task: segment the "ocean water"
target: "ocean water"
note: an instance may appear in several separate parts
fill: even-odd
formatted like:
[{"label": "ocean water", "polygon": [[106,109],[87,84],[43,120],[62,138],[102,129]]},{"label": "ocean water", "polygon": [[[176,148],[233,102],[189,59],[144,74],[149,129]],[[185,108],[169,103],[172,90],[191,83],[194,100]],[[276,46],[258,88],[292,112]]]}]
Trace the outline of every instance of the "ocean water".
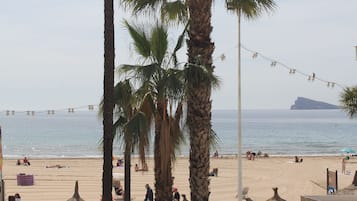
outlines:
[{"label": "ocean water", "polygon": [[[273,155],[339,155],[342,148],[347,147],[357,150],[357,120],[348,118],[345,113],[339,110],[243,110],[242,115],[242,136],[243,152],[248,150],[259,151]],[[100,157],[102,154],[100,146],[100,142],[102,135],[102,122],[95,111],[77,111],[73,114],[62,111],[52,115],[45,113],[37,113],[33,116],[29,116],[24,113],[17,113],[7,116],[4,111],[0,113],[0,125],[2,129],[2,144],[4,157],[15,158],[26,156],[33,157]],[[212,117],[213,128],[220,138],[218,153],[233,155],[237,153],[237,112],[233,110],[214,110]],[[117,156],[121,154],[119,142],[114,141],[114,152]],[[180,155],[188,156],[188,144],[182,146]]]}]

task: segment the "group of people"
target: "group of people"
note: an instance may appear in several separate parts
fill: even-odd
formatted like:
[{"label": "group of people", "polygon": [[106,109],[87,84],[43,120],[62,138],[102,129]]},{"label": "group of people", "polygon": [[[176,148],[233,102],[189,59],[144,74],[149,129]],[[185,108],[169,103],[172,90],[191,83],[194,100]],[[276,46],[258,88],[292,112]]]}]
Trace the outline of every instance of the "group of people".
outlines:
[{"label": "group of people", "polygon": [[302,163],[303,162],[303,158],[299,158],[298,156],[295,156],[294,161],[296,163]]},{"label": "group of people", "polygon": [[8,201],[21,201],[21,197],[19,193],[16,193],[13,197],[12,195],[8,197]]},{"label": "group of people", "polygon": [[256,153],[251,151],[247,151],[246,154],[246,158],[249,160],[255,160],[256,154]]},{"label": "group of people", "polygon": [[[144,201],[152,201],[154,200],[153,196],[154,198],[153,192],[150,186],[148,185],[150,184],[146,184],[145,187],[146,188],[146,192],[145,196]],[[179,193],[177,188],[173,188],[173,192],[172,199],[174,201],[180,201],[180,193]],[[182,194],[182,201],[188,201],[185,194]]]},{"label": "group of people", "polygon": [[27,157],[24,157],[22,161],[23,161],[22,163],[20,159],[17,160],[16,166],[17,165],[21,165],[22,164],[26,166],[30,166],[30,163]]}]

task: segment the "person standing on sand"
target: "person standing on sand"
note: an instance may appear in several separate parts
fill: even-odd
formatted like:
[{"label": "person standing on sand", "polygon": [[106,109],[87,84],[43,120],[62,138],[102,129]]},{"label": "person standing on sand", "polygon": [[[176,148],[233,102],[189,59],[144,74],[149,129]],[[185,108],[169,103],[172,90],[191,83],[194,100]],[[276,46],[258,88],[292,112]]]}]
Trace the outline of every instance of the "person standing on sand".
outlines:
[{"label": "person standing on sand", "polygon": [[345,158],[343,158],[342,161],[342,174],[345,174]]},{"label": "person standing on sand", "polygon": [[145,198],[144,201],[153,201],[153,192],[149,185],[150,184],[146,184],[145,186],[147,191],[146,192]]}]

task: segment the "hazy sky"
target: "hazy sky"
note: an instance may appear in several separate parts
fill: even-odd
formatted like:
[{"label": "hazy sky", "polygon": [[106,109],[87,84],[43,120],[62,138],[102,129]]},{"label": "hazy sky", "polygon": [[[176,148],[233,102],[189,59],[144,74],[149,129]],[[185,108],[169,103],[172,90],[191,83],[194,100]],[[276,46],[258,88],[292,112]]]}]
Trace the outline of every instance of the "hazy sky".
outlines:
[{"label": "hazy sky", "polygon": [[[102,94],[103,72],[103,1],[85,0],[68,1],[56,0],[47,1],[39,0],[30,0],[22,1],[4,0],[0,7],[0,110],[57,109],[98,103]],[[274,13],[262,16],[254,21],[242,20],[242,44],[246,47],[263,54],[307,74],[315,73],[318,78],[338,83],[344,86],[352,86],[357,84],[357,64],[354,47],[357,43],[356,9],[357,0],[334,1],[330,0],[281,0],[277,2],[278,7]],[[270,67],[270,62],[260,58],[252,59],[252,54],[242,49],[242,109],[288,109],[297,97],[301,96],[331,103],[338,104],[339,96],[342,90],[338,87],[328,88],[326,84],[318,81],[309,82],[306,77],[298,74],[289,75],[288,70],[278,65],[274,68]],[[215,58],[222,54],[226,56],[225,61],[215,60],[216,72],[222,81],[221,87],[213,93],[213,109],[235,109],[237,100],[237,19],[235,15],[225,11],[223,1],[217,0],[213,8],[213,27],[212,40],[216,43]],[[116,24],[116,65],[136,62],[127,32],[122,26],[123,12],[116,4]],[[180,61],[187,61],[184,56]],[[185,55],[184,49],[181,55]]]}]

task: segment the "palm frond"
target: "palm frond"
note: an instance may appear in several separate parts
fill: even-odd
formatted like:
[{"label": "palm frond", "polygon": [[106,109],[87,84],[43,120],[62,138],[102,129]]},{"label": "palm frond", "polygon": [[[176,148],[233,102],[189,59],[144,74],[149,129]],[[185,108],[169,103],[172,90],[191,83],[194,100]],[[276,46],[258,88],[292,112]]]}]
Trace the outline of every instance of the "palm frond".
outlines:
[{"label": "palm frond", "polygon": [[221,144],[221,141],[219,137],[216,132],[212,129],[211,129],[209,141],[210,147],[211,150],[218,149],[220,144]]},{"label": "palm frond", "polygon": [[145,154],[148,149],[149,146],[150,132],[146,132],[148,131],[149,124],[148,126],[146,116],[143,112],[138,111],[140,112],[136,112],[132,119],[125,125],[125,132],[124,139],[125,137],[125,142],[131,144],[139,150],[139,154],[140,160],[144,162],[145,160]]},{"label": "palm frond", "polygon": [[184,84],[185,86],[184,79],[184,72],[181,70],[171,68],[166,70],[167,77],[165,82],[166,94],[168,97],[169,98],[173,100],[181,100],[184,94]]},{"label": "palm frond", "polygon": [[275,1],[273,0],[226,0],[226,6],[229,11],[237,12],[238,11],[244,16],[248,19],[253,19],[260,16],[263,12],[263,11],[270,12],[268,11],[273,11],[276,7]]},{"label": "palm frond", "polygon": [[168,2],[166,1],[162,4],[161,9],[161,20],[167,23],[177,23],[175,24],[186,23],[188,20],[188,15],[187,8],[184,1],[180,0],[176,0],[178,1],[170,1]]},{"label": "palm frond", "polygon": [[129,8],[133,10],[134,14],[138,14],[140,12],[155,12],[157,7],[162,4],[163,0],[120,0],[122,4],[125,8]]},{"label": "palm frond", "polygon": [[151,94],[149,93],[147,93],[144,97],[140,106],[140,111],[145,114],[147,122],[148,128],[147,126],[147,131],[148,133],[151,128],[151,123],[153,119],[156,112],[156,110],[155,103]]},{"label": "palm frond", "polygon": [[187,23],[184,28],[183,32],[180,35],[177,41],[176,45],[172,54],[174,65],[176,68],[178,63],[177,56],[177,52],[181,49],[183,45],[185,40],[184,40],[187,33],[189,23]]},{"label": "palm frond", "polygon": [[348,113],[351,118],[355,117],[357,113],[357,87],[351,87],[353,88],[346,87],[340,96],[340,102],[344,111]]},{"label": "palm frond", "polygon": [[129,24],[129,22],[125,20],[124,23],[125,27],[127,28],[132,39],[134,44],[135,49],[139,56],[143,57],[145,59],[149,58],[151,55],[151,45],[149,39],[148,39],[143,27],[139,27],[135,26]]},{"label": "palm frond", "polygon": [[153,55],[153,59],[154,57],[156,61],[160,66],[162,64],[168,49],[168,35],[167,30],[163,25],[159,25],[157,22],[157,25],[152,29],[150,42],[152,55]]},{"label": "palm frond", "polygon": [[133,75],[131,76],[137,79],[142,83],[148,82],[148,81],[152,79],[154,75],[158,73],[161,69],[160,66],[157,65],[157,63],[151,63],[153,64],[145,65],[134,65],[124,64],[120,66],[120,70],[118,71],[121,73],[125,73]]},{"label": "palm frond", "polygon": [[184,74],[186,82],[192,83],[192,85],[197,86],[203,82],[209,84],[214,88],[218,87],[220,83],[219,79],[215,74],[214,76],[213,70],[207,68],[201,65],[197,64],[187,64],[185,65]]}]

